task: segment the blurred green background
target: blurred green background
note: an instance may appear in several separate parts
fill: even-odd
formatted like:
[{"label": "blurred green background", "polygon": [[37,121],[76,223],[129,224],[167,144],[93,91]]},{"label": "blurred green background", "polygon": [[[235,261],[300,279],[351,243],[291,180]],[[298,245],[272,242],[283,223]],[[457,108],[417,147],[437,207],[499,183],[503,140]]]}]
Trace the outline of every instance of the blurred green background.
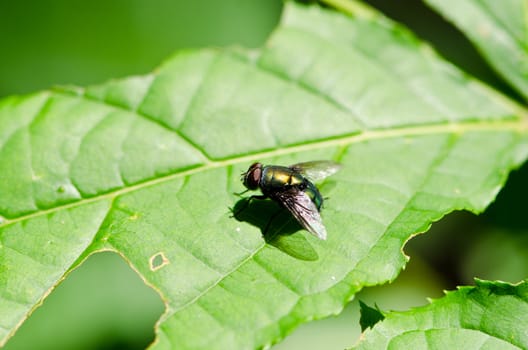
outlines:
[{"label": "blurred green background", "polygon": [[[0,72],[0,97],[15,94],[24,94],[62,84],[86,85],[100,83],[109,79],[148,73],[172,53],[182,48],[241,46],[253,48],[261,46],[278,22],[283,7],[280,0],[168,1],[110,0],[74,1],[70,0],[16,1],[0,0],[0,29],[1,37]],[[468,213],[454,213],[433,225],[431,231],[410,241],[405,250],[411,259],[405,270],[393,284],[364,290],[339,316],[303,325],[274,349],[341,349],[355,344],[360,332],[357,299],[376,304],[383,310],[402,310],[427,303],[426,297],[441,297],[443,289],[453,289],[456,285],[473,283],[473,277],[516,282],[528,276],[528,246],[527,225],[524,217],[528,187],[525,181],[528,171],[527,165],[511,175],[507,185],[485,214],[477,217]],[[164,310],[159,296],[137,276],[118,255],[110,253],[102,253],[91,257],[59,285],[6,345],[5,349],[143,349],[153,340],[155,323]],[[462,34],[418,1],[373,0],[368,2],[392,18],[405,24],[423,39],[428,41],[445,57],[466,71],[514,98],[518,98],[488,66]]]}]

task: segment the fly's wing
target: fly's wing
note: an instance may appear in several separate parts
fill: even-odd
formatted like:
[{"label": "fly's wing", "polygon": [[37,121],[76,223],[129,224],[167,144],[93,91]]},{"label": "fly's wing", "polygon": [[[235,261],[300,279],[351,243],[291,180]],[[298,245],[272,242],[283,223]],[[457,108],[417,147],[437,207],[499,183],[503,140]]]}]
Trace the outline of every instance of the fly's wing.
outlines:
[{"label": "fly's wing", "polygon": [[290,190],[273,193],[272,197],[281,203],[295,218],[303,227],[305,229],[320,239],[325,240],[327,235],[326,229],[322,222],[322,219],[317,208],[308,195],[304,192],[296,188],[288,189]]},{"label": "fly's wing", "polygon": [[326,160],[320,161],[314,161],[299,163],[290,166],[291,169],[302,174],[310,180],[315,182],[323,179],[334,174],[341,168],[340,164],[335,162]]}]

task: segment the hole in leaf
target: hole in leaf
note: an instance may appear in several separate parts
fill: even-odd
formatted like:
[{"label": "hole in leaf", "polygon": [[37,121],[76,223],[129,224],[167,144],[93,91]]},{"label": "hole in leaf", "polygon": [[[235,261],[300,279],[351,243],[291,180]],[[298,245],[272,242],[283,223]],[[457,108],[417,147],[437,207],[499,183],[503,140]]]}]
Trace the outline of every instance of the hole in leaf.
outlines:
[{"label": "hole in leaf", "polygon": [[170,262],[166,257],[163,252],[160,252],[150,257],[149,261],[150,269],[151,271],[155,271],[170,263]]}]

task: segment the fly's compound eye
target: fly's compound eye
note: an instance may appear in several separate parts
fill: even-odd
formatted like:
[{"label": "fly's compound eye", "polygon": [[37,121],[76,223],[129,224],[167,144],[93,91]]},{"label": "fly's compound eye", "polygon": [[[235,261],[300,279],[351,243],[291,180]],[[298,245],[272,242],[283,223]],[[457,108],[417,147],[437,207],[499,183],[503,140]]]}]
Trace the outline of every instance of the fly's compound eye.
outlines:
[{"label": "fly's compound eye", "polygon": [[262,174],[262,164],[260,163],[255,163],[250,166],[248,170],[243,176],[243,182],[244,186],[251,190],[253,190],[257,189],[260,183],[261,176]]}]

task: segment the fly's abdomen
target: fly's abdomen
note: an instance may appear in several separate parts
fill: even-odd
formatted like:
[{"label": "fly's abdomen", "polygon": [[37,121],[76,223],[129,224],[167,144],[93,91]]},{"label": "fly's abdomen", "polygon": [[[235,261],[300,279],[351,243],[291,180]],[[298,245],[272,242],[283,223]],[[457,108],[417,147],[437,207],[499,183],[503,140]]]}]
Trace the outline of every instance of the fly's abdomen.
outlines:
[{"label": "fly's abdomen", "polygon": [[323,198],[320,193],[316,186],[309,181],[306,181],[306,187],[304,191],[315,205],[316,206],[319,211],[323,203]]}]

